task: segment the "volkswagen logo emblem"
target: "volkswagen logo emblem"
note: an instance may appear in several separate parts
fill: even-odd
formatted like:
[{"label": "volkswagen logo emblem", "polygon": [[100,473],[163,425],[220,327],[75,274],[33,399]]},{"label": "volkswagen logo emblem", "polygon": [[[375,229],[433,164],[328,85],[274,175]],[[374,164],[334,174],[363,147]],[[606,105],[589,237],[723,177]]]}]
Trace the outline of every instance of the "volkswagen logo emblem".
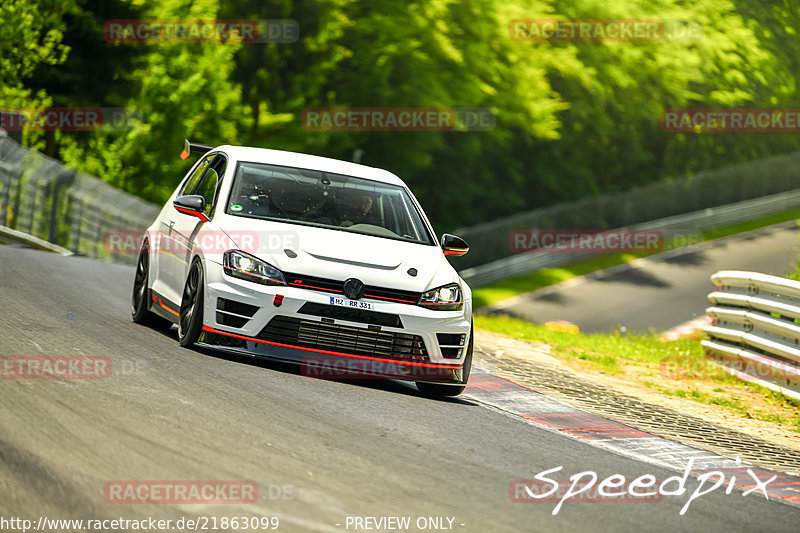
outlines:
[{"label": "volkswagen logo emblem", "polygon": [[344,283],[343,290],[344,288],[344,295],[348,298],[354,300],[358,300],[363,296],[365,287],[363,282],[358,279],[354,278],[348,278]]}]

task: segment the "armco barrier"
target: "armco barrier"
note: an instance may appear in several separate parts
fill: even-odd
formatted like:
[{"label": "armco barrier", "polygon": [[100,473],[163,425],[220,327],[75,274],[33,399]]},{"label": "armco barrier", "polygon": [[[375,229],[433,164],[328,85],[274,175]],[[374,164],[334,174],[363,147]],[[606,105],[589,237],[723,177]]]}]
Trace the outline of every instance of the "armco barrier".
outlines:
[{"label": "armco barrier", "polygon": [[133,264],[137,254],[110,254],[103,248],[103,238],[107,231],[143,231],[155,220],[160,207],[120,190],[97,178],[66,168],[59,162],[35,151],[23,147],[0,130],[0,225],[32,235],[80,254],[111,261]]},{"label": "armco barrier", "polygon": [[707,296],[712,305],[706,311],[714,322],[703,329],[709,337],[702,341],[703,347],[730,373],[748,381],[756,383],[796,399],[800,399],[800,282],[758,273],[739,271],[720,271],[710,277],[716,289]]}]

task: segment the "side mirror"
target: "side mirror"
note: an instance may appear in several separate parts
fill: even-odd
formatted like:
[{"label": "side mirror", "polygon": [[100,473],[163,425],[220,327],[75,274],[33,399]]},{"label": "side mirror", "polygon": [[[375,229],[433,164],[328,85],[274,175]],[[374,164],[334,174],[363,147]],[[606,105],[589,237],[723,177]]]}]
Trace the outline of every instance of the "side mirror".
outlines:
[{"label": "side mirror", "polygon": [[441,240],[441,246],[445,255],[464,256],[469,250],[469,245],[461,238],[451,234],[443,234]]},{"label": "side mirror", "polygon": [[205,205],[205,200],[203,196],[199,195],[187,195],[178,197],[173,201],[173,205],[176,210],[182,213],[196,217],[205,222],[209,221],[208,217],[203,212]]}]

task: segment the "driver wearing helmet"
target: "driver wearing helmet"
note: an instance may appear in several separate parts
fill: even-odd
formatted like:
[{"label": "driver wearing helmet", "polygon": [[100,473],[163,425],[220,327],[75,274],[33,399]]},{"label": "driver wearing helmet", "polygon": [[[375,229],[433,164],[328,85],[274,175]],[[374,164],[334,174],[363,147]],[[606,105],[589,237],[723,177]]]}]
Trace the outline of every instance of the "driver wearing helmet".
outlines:
[{"label": "driver wearing helmet", "polygon": [[373,204],[373,200],[372,196],[366,193],[358,191],[358,192],[347,194],[341,201],[341,221],[338,225],[341,227],[348,227],[362,223],[367,223],[368,218],[370,218],[371,211]]}]

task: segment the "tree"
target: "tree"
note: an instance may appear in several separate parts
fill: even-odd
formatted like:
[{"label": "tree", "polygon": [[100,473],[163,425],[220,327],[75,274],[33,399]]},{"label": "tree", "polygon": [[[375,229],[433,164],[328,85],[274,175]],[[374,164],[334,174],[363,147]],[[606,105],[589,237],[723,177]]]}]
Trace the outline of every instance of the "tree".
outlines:
[{"label": "tree", "polygon": [[[51,100],[46,91],[34,84],[29,83],[36,69],[43,65],[58,65],[64,61],[69,50],[62,42],[63,14],[74,7],[74,3],[67,1],[44,0],[34,3],[23,0],[6,0],[0,4],[0,89],[0,101],[4,110],[44,108],[51,104]],[[34,145],[41,139],[41,133],[28,134],[28,143]]]}]

